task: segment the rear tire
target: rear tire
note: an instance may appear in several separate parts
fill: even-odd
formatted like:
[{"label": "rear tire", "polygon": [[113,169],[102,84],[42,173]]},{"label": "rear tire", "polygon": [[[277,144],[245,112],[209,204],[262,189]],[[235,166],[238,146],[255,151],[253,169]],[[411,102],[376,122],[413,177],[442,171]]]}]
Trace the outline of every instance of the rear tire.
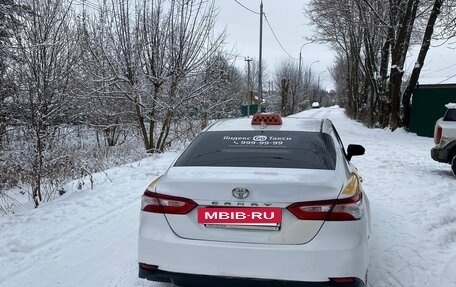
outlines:
[{"label": "rear tire", "polygon": [[451,162],[451,168],[454,176],[456,176],[456,155],[454,155]]}]

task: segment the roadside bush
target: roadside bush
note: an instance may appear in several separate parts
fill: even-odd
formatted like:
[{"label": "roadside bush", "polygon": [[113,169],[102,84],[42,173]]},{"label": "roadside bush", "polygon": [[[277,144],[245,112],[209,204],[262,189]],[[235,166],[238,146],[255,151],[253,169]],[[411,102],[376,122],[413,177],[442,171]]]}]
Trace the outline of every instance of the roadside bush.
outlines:
[{"label": "roadside bush", "polygon": [[[43,158],[42,179],[40,183],[42,187],[42,201],[51,201],[57,196],[64,193],[63,187],[67,182],[116,166],[141,159],[146,155],[139,137],[132,132],[133,128],[126,126],[124,139],[119,145],[111,146],[104,142],[97,141],[97,131],[92,128],[84,126],[67,126],[55,131],[53,140],[48,142]],[[17,194],[9,191],[14,188],[20,188],[22,194],[27,194],[31,199],[31,185],[35,177],[32,162],[35,156],[34,148],[29,142],[26,135],[18,129],[10,132],[4,149],[0,156],[0,213],[6,213],[13,207],[24,201],[19,199]]]}]

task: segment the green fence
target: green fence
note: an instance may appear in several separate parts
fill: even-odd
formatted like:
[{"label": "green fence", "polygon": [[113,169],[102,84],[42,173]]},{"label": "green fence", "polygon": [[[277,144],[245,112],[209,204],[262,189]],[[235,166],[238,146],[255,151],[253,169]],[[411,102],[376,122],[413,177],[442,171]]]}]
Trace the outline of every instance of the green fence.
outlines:
[{"label": "green fence", "polygon": [[420,136],[433,137],[435,123],[437,119],[443,116],[446,109],[444,105],[450,102],[456,103],[456,84],[448,84],[444,85],[421,85],[416,88],[413,93],[411,111],[409,130]]},{"label": "green fence", "polygon": [[248,115],[253,115],[257,113],[258,109],[258,105],[257,104],[254,104],[250,105],[242,105],[241,108],[241,113],[243,117],[244,117]]}]

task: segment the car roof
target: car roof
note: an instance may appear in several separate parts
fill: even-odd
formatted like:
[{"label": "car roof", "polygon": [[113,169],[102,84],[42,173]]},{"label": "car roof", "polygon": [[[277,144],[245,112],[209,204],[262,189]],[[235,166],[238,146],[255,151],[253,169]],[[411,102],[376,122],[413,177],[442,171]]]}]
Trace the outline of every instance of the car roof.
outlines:
[{"label": "car roof", "polygon": [[252,117],[244,117],[246,118],[229,119],[221,120],[214,123],[208,127],[205,131],[247,131],[264,130],[287,131],[299,131],[320,132],[324,132],[326,126],[331,126],[331,122],[326,119],[322,119],[295,117],[282,117],[282,125],[251,125]]},{"label": "car roof", "polygon": [[448,109],[456,109],[456,103],[449,103],[444,106]]}]

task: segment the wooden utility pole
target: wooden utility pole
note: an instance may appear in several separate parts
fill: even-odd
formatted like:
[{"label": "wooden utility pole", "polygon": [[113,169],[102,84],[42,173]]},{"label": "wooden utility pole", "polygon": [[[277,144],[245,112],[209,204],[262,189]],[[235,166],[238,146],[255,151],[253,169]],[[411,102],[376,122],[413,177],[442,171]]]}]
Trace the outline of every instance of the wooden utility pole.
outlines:
[{"label": "wooden utility pole", "polygon": [[258,81],[259,79],[258,88],[258,100],[260,101],[259,110],[261,110],[261,103],[263,98],[262,91],[262,48],[263,20],[263,1],[261,1],[260,8],[260,32],[259,51],[259,70]]},{"label": "wooden utility pole", "polygon": [[253,59],[248,57],[246,58],[245,59],[246,63],[247,61],[248,67],[248,86],[247,86],[249,93],[252,90],[251,85],[251,74],[250,63]]},{"label": "wooden utility pole", "polygon": [[247,62],[248,68],[248,81],[246,98],[247,104],[247,116],[250,116],[250,106],[252,103],[252,95],[251,78],[251,74],[250,63],[252,60],[253,59],[248,57],[244,60]]}]

